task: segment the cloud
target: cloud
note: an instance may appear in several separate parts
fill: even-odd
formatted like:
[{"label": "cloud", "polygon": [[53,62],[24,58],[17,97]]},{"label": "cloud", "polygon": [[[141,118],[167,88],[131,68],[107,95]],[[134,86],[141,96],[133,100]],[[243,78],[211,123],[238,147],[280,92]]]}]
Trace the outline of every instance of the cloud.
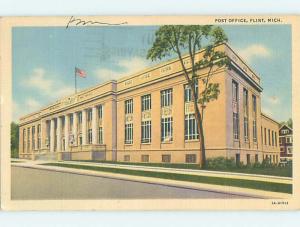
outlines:
[{"label": "cloud", "polygon": [[12,106],[13,120],[13,121],[18,122],[20,118],[21,117],[25,115],[39,110],[42,106],[42,104],[37,100],[31,97],[30,97],[25,100],[25,101],[20,103],[13,100]]},{"label": "cloud", "polygon": [[266,102],[264,103],[268,106],[272,106],[279,105],[281,102],[280,98],[278,96],[274,95],[268,95],[262,94],[262,99]]},{"label": "cloud", "polygon": [[238,52],[240,56],[246,60],[247,62],[251,62],[254,58],[268,58],[272,56],[272,53],[270,49],[264,45],[262,44],[252,44],[244,48],[239,48]]},{"label": "cloud", "polygon": [[36,111],[37,110],[41,107],[41,104],[36,100],[32,98],[28,98],[25,102],[25,106],[32,111]]},{"label": "cloud", "polygon": [[[96,77],[101,81],[105,81],[114,79],[118,79],[121,77],[135,73],[149,66],[148,62],[143,58],[137,57],[133,57],[133,58],[121,60],[114,66],[114,69],[108,68],[104,68],[96,69],[94,73],[95,73]],[[121,69],[119,70],[116,69]]]},{"label": "cloud", "polygon": [[24,86],[35,89],[39,91],[41,95],[45,95],[52,98],[59,98],[70,94],[74,91],[73,87],[67,86],[69,85],[64,85],[62,81],[55,79],[58,77],[54,75],[52,75],[42,68],[36,68],[32,70],[31,74],[26,77],[26,80],[23,81]]},{"label": "cloud", "polygon": [[36,88],[42,90],[46,91],[44,92],[49,92],[53,86],[53,81],[45,77],[46,72],[45,71],[43,68],[35,68],[34,70],[33,68],[31,75],[28,76],[24,82],[24,85],[29,87]]}]

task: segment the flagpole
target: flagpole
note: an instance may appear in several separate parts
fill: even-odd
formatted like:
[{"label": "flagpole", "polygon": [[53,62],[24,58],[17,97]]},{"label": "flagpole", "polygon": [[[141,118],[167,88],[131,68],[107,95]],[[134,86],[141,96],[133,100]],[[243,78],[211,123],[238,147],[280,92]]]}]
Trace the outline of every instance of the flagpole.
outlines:
[{"label": "flagpole", "polygon": [[74,73],[75,81],[75,95],[77,92],[77,83],[76,79],[77,81],[76,74],[76,66],[74,70],[75,74]]}]

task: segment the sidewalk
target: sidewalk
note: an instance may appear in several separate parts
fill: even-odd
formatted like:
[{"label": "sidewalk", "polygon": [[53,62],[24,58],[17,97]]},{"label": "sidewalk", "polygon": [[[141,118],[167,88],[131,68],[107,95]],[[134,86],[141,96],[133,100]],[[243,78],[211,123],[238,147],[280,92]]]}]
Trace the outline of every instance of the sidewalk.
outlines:
[{"label": "sidewalk", "polygon": [[120,164],[98,163],[92,162],[72,161],[61,161],[60,163],[65,163],[82,165],[89,166],[111,167],[115,168],[124,169],[138,170],[156,172],[164,172],[169,173],[186,174],[200,176],[218,177],[236,179],[251,180],[277,183],[288,184],[292,184],[292,178],[288,177],[273,176],[267,175],[262,175],[250,174],[231,172],[211,171],[207,170],[185,169],[174,168],[156,167],[148,166],[128,165]]},{"label": "sidewalk", "polygon": [[[218,192],[222,193],[242,195],[247,197],[258,198],[290,198],[291,194],[275,192],[261,190],[219,185],[202,183],[191,182],[149,177],[128,175],[116,173],[102,172],[91,170],[79,169],[64,167],[52,166],[40,165],[42,164],[51,163],[44,161],[29,161],[27,160],[22,162],[17,162],[10,164],[13,166],[17,166],[26,168],[30,168],[53,171],[85,175],[100,177],[103,177],[133,181],[163,185],[201,190]],[[222,176],[222,172],[212,173],[200,170],[173,169],[167,168],[155,167],[135,166],[121,165],[117,164],[95,163],[88,163],[72,161],[67,161],[63,162],[50,162],[53,163],[70,164],[74,164],[84,166],[89,166],[108,167],[112,168],[140,170],[144,171],[159,172],[177,173],[183,174],[207,176],[228,178],[243,179],[247,179],[244,177],[249,177],[255,180],[254,176],[240,176],[237,174],[226,173],[225,172],[226,176]],[[273,179],[268,177],[268,182],[272,182],[277,179]],[[258,179],[262,180],[265,177],[258,176],[257,180]],[[281,181],[286,182],[285,179],[279,179]]]}]

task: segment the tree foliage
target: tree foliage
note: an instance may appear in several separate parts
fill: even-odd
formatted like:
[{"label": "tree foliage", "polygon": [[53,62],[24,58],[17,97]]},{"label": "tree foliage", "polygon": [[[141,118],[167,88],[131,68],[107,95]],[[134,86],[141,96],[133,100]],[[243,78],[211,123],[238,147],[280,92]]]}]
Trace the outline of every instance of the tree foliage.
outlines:
[{"label": "tree foliage", "polygon": [[11,124],[11,156],[12,158],[16,158],[18,157],[19,141],[19,127],[17,123],[13,122]]},{"label": "tree foliage", "polygon": [[[229,41],[224,31],[221,27],[209,25],[166,25],[160,27],[155,34],[155,39],[153,45],[148,51],[147,58],[153,60],[160,60],[167,57],[175,55],[179,58],[182,67],[183,73],[191,90],[194,102],[195,112],[195,116],[200,137],[201,157],[202,166],[205,165],[205,149],[203,123],[202,125],[205,104],[217,99],[220,92],[218,83],[212,83],[211,78],[214,74],[215,70],[224,66],[229,66],[229,60],[224,52],[216,50],[216,46],[220,44]],[[202,84],[199,96],[196,92],[195,84],[200,77]],[[204,48],[204,54],[200,61],[196,61],[196,57],[197,51]],[[207,75],[198,75],[199,69],[208,69]],[[191,67],[187,68],[183,60],[187,58],[190,59]],[[202,109],[199,109],[199,104],[201,105]]]},{"label": "tree foliage", "polygon": [[290,118],[286,121],[284,121],[280,123],[280,127],[284,125],[286,125],[291,128],[293,128],[293,122],[291,118]]}]

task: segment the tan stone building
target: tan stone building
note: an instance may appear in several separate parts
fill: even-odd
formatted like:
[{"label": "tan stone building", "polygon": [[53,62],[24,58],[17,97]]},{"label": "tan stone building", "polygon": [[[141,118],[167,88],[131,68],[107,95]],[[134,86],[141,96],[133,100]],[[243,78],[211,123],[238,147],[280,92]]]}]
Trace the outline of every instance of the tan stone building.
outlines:
[{"label": "tan stone building", "polygon": [[[155,66],[133,75],[99,85],[62,99],[53,104],[20,119],[20,133],[19,154],[20,158],[35,159],[47,159],[51,158],[67,160],[109,160],[129,162],[148,162],[199,163],[199,141],[190,89],[186,84],[179,60],[175,59]],[[226,43],[216,47],[225,52],[231,60],[231,68],[216,68],[211,82],[219,83],[220,93],[218,99],[209,103],[204,110],[204,121],[205,139],[207,158],[221,156],[235,159],[244,163],[260,162],[266,157],[271,158],[272,162],[278,163],[280,154],[278,138],[279,124],[275,121],[261,112],[261,92],[260,79],[232,49]],[[206,73],[208,69],[202,69],[198,72],[200,85],[202,76]],[[188,68],[191,61],[186,57],[183,62]],[[195,57],[200,60],[204,51],[199,51]]]}]

